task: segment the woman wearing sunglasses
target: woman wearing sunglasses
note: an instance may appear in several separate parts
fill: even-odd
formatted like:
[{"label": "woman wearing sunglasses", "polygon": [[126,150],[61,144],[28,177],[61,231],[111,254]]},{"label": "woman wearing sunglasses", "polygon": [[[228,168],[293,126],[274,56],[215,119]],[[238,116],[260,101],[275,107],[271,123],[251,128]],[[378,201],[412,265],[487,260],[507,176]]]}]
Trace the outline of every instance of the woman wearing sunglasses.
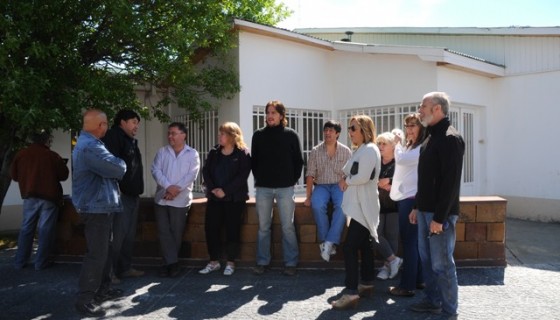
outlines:
[{"label": "woman wearing sunglasses", "polygon": [[[370,117],[363,115],[351,117],[348,133],[352,142],[353,152],[352,156],[343,168],[346,178],[338,184],[344,192],[342,207],[344,213],[349,219],[349,223],[346,238],[343,249],[345,262],[345,288],[340,299],[332,302],[333,309],[343,310],[356,307],[361,296],[371,295],[373,291],[373,283],[375,278],[374,259],[371,241],[378,241],[377,230],[379,222],[379,205],[377,184],[381,165],[380,151],[374,142],[376,137],[374,123]],[[361,266],[357,265],[361,256]]]}]

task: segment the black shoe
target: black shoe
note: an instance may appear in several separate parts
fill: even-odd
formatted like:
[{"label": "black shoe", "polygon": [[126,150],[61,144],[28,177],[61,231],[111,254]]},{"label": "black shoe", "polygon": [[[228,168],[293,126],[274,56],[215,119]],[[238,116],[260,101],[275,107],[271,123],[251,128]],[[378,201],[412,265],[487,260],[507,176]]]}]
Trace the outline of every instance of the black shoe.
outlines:
[{"label": "black shoe", "polygon": [[296,275],[297,271],[295,266],[286,266],[283,271],[283,275],[289,276],[293,276]]},{"label": "black shoe", "polygon": [[106,312],[99,306],[91,302],[90,303],[82,304],[75,304],[75,307],[77,311],[81,314],[85,316],[92,317],[100,317],[105,316]]},{"label": "black shoe", "polygon": [[94,298],[94,301],[99,304],[101,304],[106,301],[113,300],[119,298],[123,296],[123,290],[115,288],[112,288],[102,293],[98,293]]},{"label": "black shoe", "polygon": [[175,277],[179,275],[181,271],[181,270],[178,263],[175,263],[168,266],[168,276],[171,277]]},{"label": "black shoe", "polygon": [[267,266],[263,265],[258,265],[253,268],[253,274],[257,275],[261,275],[264,274],[267,268]]},{"label": "black shoe", "polygon": [[169,277],[169,270],[168,265],[164,265],[160,267],[159,273],[158,273],[160,277]]},{"label": "black shoe", "polygon": [[410,306],[410,310],[417,312],[426,313],[439,314],[442,312],[442,308],[437,306],[435,306],[431,303],[427,301],[424,301],[419,303],[413,304]]}]

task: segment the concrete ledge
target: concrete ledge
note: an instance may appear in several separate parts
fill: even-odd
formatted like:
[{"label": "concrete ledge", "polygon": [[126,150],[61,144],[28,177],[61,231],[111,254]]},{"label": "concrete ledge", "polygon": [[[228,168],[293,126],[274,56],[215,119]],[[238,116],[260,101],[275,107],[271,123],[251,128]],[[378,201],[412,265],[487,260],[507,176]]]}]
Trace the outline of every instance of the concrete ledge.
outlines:
[{"label": "concrete ledge", "polygon": [[[505,224],[507,201],[503,198],[492,196],[488,197],[462,197],[459,222],[457,224],[457,239],[455,257],[458,266],[506,266],[505,247]],[[344,268],[342,249],[337,250],[337,254],[331,258],[331,262],[327,263],[321,259],[316,234],[316,225],[310,208],[303,206],[304,198],[296,198],[295,224],[300,246],[300,266],[306,268]],[[191,266],[204,265],[208,258],[204,228],[204,218],[206,199],[195,199],[189,213],[183,240],[183,244],[180,254],[181,259]],[[82,225],[71,203],[67,201],[59,220],[57,234],[57,255],[59,260],[72,261],[80,260],[86,248]],[[160,264],[159,246],[153,210],[153,199],[145,198],[141,201],[135,251],[135,263],[144,264]],[[256,215],[254,197],[248,201],[241,233],[241,249],[238,266],[254,266],[258,223]],[[282,267],[281,225],[277,214],[273,217],[272,236],[272,267]]]}]

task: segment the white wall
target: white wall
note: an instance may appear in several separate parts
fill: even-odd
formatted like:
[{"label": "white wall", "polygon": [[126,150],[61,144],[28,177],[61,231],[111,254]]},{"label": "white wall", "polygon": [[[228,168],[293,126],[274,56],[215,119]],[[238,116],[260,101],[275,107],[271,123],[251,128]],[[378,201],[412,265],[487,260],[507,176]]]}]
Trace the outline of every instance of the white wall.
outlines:
[{"label": "white wall", "polygon": [[488,126],[490,135],[496,138],[496,143],[489,151],[490,170],[495,191],[508,199],[508,215],[518,217],[526,217],[542,220],[560,221],[560,171],[558,160],[560,156],[555,138],[560,117],[560,91],[558,85],[560,81],[560,72],[550,72],[537,74],[504,78],[497,82],[496,106],[489,117],[492,121]]}]

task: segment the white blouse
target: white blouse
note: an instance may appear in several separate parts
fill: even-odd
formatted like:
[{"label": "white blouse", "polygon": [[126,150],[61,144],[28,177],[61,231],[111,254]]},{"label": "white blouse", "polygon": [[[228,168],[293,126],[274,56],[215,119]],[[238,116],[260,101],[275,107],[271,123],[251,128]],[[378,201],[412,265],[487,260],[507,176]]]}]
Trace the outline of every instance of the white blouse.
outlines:
[{"label": "white blouse", "polygon": [[413,149],[409,149],[399,144],[395,148],[394,155],[395,153],[395,169],[390,194],[391,200],[398,201],[414,197],[417,191],[418,173],[418,166],[420,151],[420,145]]}]

